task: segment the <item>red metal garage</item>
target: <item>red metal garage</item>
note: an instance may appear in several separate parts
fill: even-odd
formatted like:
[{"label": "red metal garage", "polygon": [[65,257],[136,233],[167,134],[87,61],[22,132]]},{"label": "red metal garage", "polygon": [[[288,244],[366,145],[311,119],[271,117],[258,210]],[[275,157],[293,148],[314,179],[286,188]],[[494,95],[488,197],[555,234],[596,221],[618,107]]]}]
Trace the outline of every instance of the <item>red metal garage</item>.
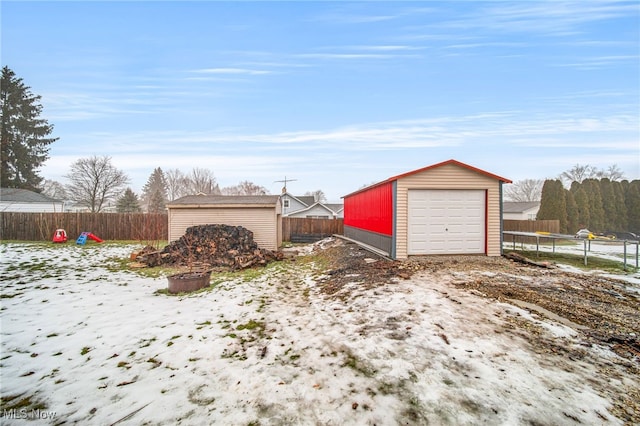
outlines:
[{"label": "red metal garage", "polygon": [[393,258],[401,259],[413,255],[444,254],[483,254],[496,257],[501,254],[502,233],[501,228],[502,184],[512,181],[454,160],[440,163],[393,177],[350,194],[344,197],[344,232],[345,236],[377,248]]}]

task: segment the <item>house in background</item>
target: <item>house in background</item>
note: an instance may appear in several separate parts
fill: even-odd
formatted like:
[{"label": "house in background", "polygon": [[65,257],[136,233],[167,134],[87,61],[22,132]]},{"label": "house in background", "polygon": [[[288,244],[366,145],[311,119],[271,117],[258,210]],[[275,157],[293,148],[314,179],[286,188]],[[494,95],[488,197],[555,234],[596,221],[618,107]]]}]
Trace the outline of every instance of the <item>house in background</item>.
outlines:
[{"label": "house in background", "polygon": [[540,208],[540,201],[534,201],[532,202],[503,202],[503,220],[535,220],[538,212]]},{"label": "house in background", "polygon": [[65,207],[64,202],[33,191],[23,189],[11,188],[0,188],[0,212],[34,212],[38,213],[49,212],[63,212]]},{"label": "house in background", "polygon": [[314,196],[294,196],[286,191],[281,194],[283,217],[310,218],[335,219],[343,217],[343,205],[317,202]]}]

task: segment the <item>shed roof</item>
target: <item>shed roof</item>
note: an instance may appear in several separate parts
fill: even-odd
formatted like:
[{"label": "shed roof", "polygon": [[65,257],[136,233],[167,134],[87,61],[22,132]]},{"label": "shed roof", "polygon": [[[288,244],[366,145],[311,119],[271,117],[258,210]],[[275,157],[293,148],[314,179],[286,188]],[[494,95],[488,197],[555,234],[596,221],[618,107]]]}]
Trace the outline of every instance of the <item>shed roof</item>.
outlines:
[{"label": "shed roof", "polygon": [[251,206],[268,207],[278,205],[280,196],[276,195],[248,196],[235,196],[213,195],[188,195],[175,200],[167,204],[167,208],[218,206],[240,206],[247,207]]},{"label": "shed roof", "polygon": [[14,202],[31,203],[61,203],[62,201],[50,197],[43,194],[28,190],[24,189],[12,188],[0,188],[0,201]]},{"label": "shed roof", "polygon": [[389,178],[385,180],[371,185],[353,192],[342,197],[345,198],[350,196],[367,190],[380,185],[395,181],[419,173],[432,169],[452,164],[472,171],[480,174],[500,181],[506,183],[512,183],[512,181],[508,179],[499,176],[483,170],[458,161],[453,159],[445,161],[418,169],[398,175]]}]

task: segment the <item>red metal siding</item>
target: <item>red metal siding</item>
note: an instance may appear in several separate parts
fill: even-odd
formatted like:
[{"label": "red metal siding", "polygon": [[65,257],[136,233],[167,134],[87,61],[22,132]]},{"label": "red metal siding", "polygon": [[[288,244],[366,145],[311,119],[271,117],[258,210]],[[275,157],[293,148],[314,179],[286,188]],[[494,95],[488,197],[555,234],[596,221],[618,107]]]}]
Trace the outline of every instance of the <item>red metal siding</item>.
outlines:
[{"label": "red metal siding", "polygon": [[393,232],[393,198],[392,193],[393,183],[389,182],[349,196],[345,197],[344,202],[344,225],[379,233],[385,235],[392,236]]}]

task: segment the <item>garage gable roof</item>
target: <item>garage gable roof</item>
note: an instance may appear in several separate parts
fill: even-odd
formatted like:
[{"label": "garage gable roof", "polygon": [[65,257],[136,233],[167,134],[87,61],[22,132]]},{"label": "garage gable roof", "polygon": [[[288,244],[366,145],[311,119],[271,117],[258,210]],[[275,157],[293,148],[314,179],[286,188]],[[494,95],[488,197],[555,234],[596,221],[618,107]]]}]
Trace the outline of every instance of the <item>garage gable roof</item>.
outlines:
[{"label": "garage gable roof", "polygon": [[480,174],[500,181],[504,183],[511,183],[513,181],[488,172],[458,161],[453,159],[442,162],[432,165],[408,172],[395,176],[353,192],[342,197],[343,198],[365,191],[374,187],[401,179],[412,175],[447,165],[453,165],[473,171]]},{"label": "garage gable roof", "polygon": [[202,207],[229,207],[233,206],[242,207],[276,207],[279,203],[280,196],[276,195],[252,196],[234,196],[212,195],[188,195],[175,200],[167,204],[167,208]]}]

